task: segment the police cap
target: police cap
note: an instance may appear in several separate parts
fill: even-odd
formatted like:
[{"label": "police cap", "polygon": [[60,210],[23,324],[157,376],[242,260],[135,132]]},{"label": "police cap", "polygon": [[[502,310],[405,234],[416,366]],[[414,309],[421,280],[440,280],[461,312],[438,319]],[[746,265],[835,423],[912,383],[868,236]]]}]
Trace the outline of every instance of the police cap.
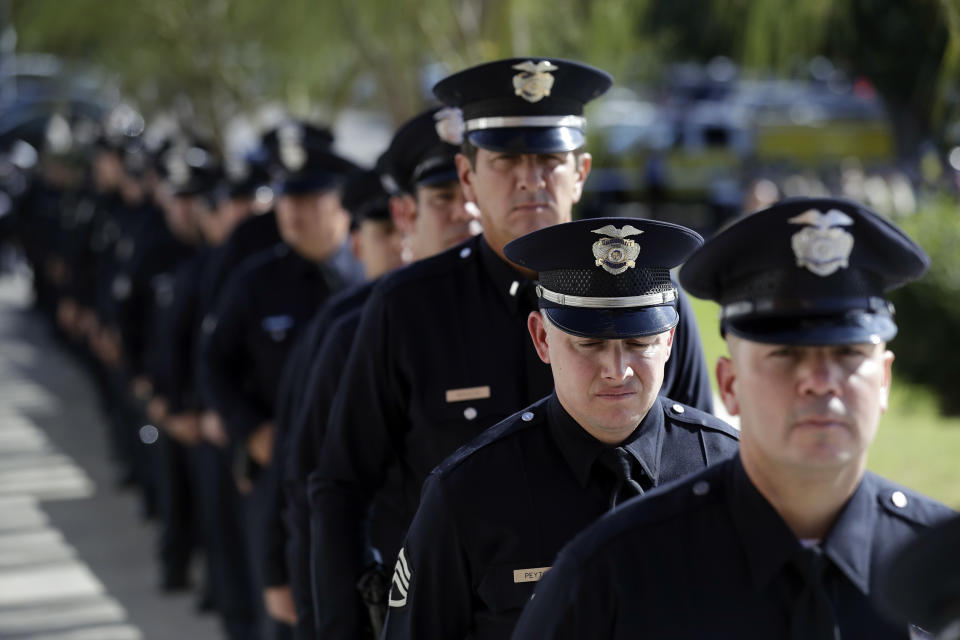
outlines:
[{"label": "police cap", "polygon": [[612,77],[605,72],[582,63],[558,59],[532,58],[515,58],[482,64],[456,73],[439,82],[434,88],[435,96],[445,104],[462,109],[465,135],[472,145],[494,151],[517,153],[551,153],[575,150],[585,145],[585,119],[582,112],[586,103],[606,92],[612,83]]},{"label": "police cap", "polygon": [[791,198],[745,217],[719,233],[694,254],[680,271],[680,284],[694,296],[713,300],[721,304],[721,330],[756,342],[810,345],[845,344],[886,341],[896,336],[892,305],[882,297],[884,292],[917,278],[929,267],[929,258],[907,235],[885,218],[853,201],[835,198]]},{"label": "police cap", "polygon": [[265,141],[269,149],[278,181],[278,188],[281,194],[296,195],[325,191],[341,187],[348,175],[359,169],[353,163],[332,151],[333,136],[328,129],[297,121],[290,121],[270,133]]},{"label": "police cap", "polygon": [[384,167],[402,192],[413,194],[418,185],[434,185],[452,182],[458,179],[454,160],[462,140],[463,126],[460,112],[456,109],[435,107],[419,114],[400,127],[393,137],[384,157]]},{"label": "police cap", "polygon": [[219,160],[211,147],[196,140],[183,139],[168,148],[164,154],[163,161],[165,169],[165,178],[174,196],[187,197],[212,193],[216,188],[223,175]]},{"label": "police cap", "polygon": [[679,225],[651,220],[615,217],[587,219],[556,225],[530,233],[507,244],[504,249],[505,256],[517,265],[538,272],[537,293],[541,309],[555,326],[572,335],[603,339],[620,339],[653,335],[669,330],[678,323],[677,292],[670,275],[670,269],[682,263],[704,241],[698,233]]},{"label": "police cap", "polygon": [[390,220],[389,205],[389,196],[383,186],[379,172],[375,170],[355,172],[347,181],[344,187],[341,199],[343,207],[350,213],[353,223],[357,225],[366,220],[376,220],[385,221]]}]

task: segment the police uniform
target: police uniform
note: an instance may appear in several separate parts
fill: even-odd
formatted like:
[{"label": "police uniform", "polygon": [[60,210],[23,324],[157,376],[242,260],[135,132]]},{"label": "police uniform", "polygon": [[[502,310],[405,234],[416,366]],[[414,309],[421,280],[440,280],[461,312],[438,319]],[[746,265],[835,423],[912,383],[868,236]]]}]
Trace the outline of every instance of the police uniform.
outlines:
[{"label": "police uniform", "polygon": [[882,599],[903,625],[910,625],[918,630],[916,637],[923,638],[921,631],[938,640],[957,640],[960,636],[960,517],[955,517],[922,534],[903,548],[891,561],[885,569],[880,581]]},{"label": "police uniform", "polygon": [[[507,638],[539,578],[548,570],[561,547],[583,528],[620,503],[616,499],[630,495],[621,484],[631,477],[642,492],[685,476],[736,454],[738,432],[713,416],[660,396],[634,430],[617,448],[596,440],[570,416],[555,393],[481,434],[442,463],[429,477],[399,558],[393,580],[385,638]],[[557,328],[577,336],[604,339],[626,339],[660,334],[677,325],[676,294],[668,272],[703,241],[694,233],[677,225],[636,219],[604,218],[562,224],[526,235],[504,247],[510,260],[539,272],[538,296],[541,310]],[[619,454],[630,471],[622,479],[609,466],[609,456]]]},{"label": "police uniform", "polygon": [[[458,447],[486,429],[553,391],[550,369],[538,359],[525,326],[529,312],[538,309],[534,283],[496,253],[480,235],[456,247],[384,277],[368,300],[331,414],[318,469],[310,484],[310,500],[318,530],[313,538],[321,637],[357,638],[357,626],[364,618],[354,586],[378,549],[385,564],[392,565],[419,501],[420,488],[431,470]],[[439,83],[434,91],[446,104],[463,108],[464,135],[478,146],[528,153],[570,151],[583,145],[583,105],[609,88],[611,77],[600,71],[575,62],[518,59],[491,63],[463,71]],[[690,373],[690,378],[708,380],[701,356],[702,375]],[[366,521],[373,505],[368,539]]]},{"label": "police uniform", "polygon": [[[308,260],[281,243],[247,259],[225,285],[214,312],[205,319],[201,347],[204,402],[222,416],[230,438],[236,475],[253,481],[252,493],[242,499],[250,568],[259,587],[274,586],[264,573],[264,520],[270,504],[271,486],[260,478],[263,469],[246,454],[246,442],[258,426],[275,418],[277,392],[286,358],[296,338],[316,311],[333,293],[363,281],[362,269],[345,242],[321,264]],[[333,153],[323,136],[315,136],[312,128],[295,125],[279,136],[285,139],[279,156],[284,165],[280,187],[283,194],[304,194],[340,188],[344,179],[357,168]],[[282,628],[268,621],[270,627]]]},{"label": "police uniform", "polygon": [[[755,485],[738,457],[653,493],[598,521],[564,549],[522,615],[513,638],[632,638],[636,636],[698,638],[908,638],[909,626],[893,621],[877,603],[878,570],[903,544],[952,513],[949,508],[867,471],[821,541],[801,541]],[[690,258],[680,272],[681,283],[692,293],[720,302],[722,330],[755,342],[794,345],[874,344],[891,339],[896,332],[891,308],[882,292],[920,276],[929,262],[922,250],[890,222],[848,200],[797,198],[756,213],[727,228]]]}]

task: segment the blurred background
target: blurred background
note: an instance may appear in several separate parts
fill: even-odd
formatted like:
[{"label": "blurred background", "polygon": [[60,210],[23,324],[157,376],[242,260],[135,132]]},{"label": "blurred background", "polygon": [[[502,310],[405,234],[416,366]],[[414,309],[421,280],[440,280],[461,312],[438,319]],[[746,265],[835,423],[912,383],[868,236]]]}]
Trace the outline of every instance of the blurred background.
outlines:
[{"label": "blurred background", "polygon": [[[894,296],[901,333],[895,341],[895,393],[870,460],[872,469],[960,508],[960,363],[960,201],[960,5],[954,0],[713,0],[409,0],[400,4],[367,0],[124,0],[0,0],[0,243],[4,236],[4,217],[41,151],[57,144],[58,121],[63,120],[68,135],[80,136],[77,121],[111,119],[149,135],[180,128],[212,141],[228,154],[252,146],[261,132],[290,115],[333,126],[340,152],[370,167],[398,125],[431,102],[431,85],[451,71],[499,57],[540,55],[582,60],[613,73],[616,87],[590,107],[588,138],[595,165],[577,215],[649,216],[689,225],[707,236],[732,219],[790,195],[847,194],[894,219],[926,249],[934,263],[927,277]],[[709,361],[724,353],[712,304],[696,304]],[[6,247],[0,261],[6,273],[18,272],[16,250]],[[0,575],[0,607],[7,587]]]}]

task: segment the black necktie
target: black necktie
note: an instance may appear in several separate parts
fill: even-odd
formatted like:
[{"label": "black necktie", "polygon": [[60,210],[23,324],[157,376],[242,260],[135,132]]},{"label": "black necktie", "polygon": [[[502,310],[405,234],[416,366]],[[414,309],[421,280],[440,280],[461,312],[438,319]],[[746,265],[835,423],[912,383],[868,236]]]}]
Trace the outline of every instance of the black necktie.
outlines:
[{"label": "black necktie", "polygon": [[824,571],[828,562],[818,546],[802,548],[791,558],[790,563],[800,576],[801,580],[799,592],[794,602],[793,611],[792,640],[839,640],[840,636],[831,602],[824,584]]},{"label": "black necktie", "polygon": [[643,490],[640,484],[631,477],[631,471],[630,454],[622,447],[609,447],[602,451],[598,458],[602,466],[614,474],[616,481],[610,499],[610,509],[614,508],[617,504],[635,496],[643,494]]}]

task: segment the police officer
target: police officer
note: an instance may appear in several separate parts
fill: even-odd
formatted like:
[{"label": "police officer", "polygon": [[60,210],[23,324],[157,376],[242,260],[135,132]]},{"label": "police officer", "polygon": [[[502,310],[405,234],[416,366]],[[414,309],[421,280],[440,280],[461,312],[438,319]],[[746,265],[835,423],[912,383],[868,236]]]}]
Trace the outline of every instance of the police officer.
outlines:
[{"label": "police officer", "polygon": [[721,638],[908,638],[908,626],[891,623],[877,605],[878,568],[917,533],[951,515],[948,508],[865,470],[867,451],[887,403],[893,355],[885,345],[898,331],[883,292],[920,276],[929,264],[924,252],[889,221],[851,201],[827,198],[801,198],[784,201],[726,228],[690,258],[679,274],[682,285],[693,294],[718,301],[730,356],[717,363],[718,386],[728,411],[741,417],[740,455],[631,504],[591,527],[564,549],[520,618],[514,638],[716,637]]},{"label": "police officer", "polygon": [[[271,497],[265,520],[264,569],[269,585],[289,585],[295,613],[295,637],[309,640],[315,637],[309,583],[309,563],[305,552],[295,558],[287,542],[288,531],[292,532],[295,524],[285,504],[285,493],[295,489],[284,482],[289,472],[289,459],[301,444],[295,441],[293,418],[305,392],[305,377],[332,322],[343,312],[357,304],[358,290],[368,290],[365,284],[341,291],[330,298],[316,313],[300,337],[285,365],[278,392],[275,453],[270,469]],[[354,173],[344,186],[342,202],[352,219],[351,243],[353,252],[363,266],[367,279],[374,279],[402,265],[402,237],[390,217],[387,194],[376,169]],[[305,477],[299,488],[300,503],[305,505]]]},{"label": "police officer", "polygon": [[362,266],[353,258],[348,244],[349,216],[341,205],[340,192],[345,178],[357,168],[330,150],[329,135],[317,135],[320,130],[292,122],[278,130],[278,156],[284,171],[277,208],[277,224],[284,243],[250,258],[228,282],[218,302],[214,323],[206,323],[207,332],[201,342],[202,358],[206,359],[206,402],[222,417],[236,457],[238,479],[250,493],[244,501],[251,563],[265,596],[268,613],[281,619],[289,609],[289,592],[283,585],[265,584],[261,569],[263,521],[270,486],[258,480],[272,458],[277,387],[289,349],[301,329],[317,309],[332,293],[362,281]]},{"label": "police officer", "polygon": [[[881,596],[902,623],[910,626],[917,638],[932,637],[938,640],[960,640],[960,515],[925,532],[909,543],[892,560],[884,572],[881,582]],[[926,637],[923,633],[934,634]]]},{"label": "police officer", "polygon": [[[537,306],[531,271],[518,268],[503,256],[503,245],[527,232],[569,220],[590,169],[590,155],[584,152],[583,106],[611,86],[611,76],[587,65],[569,61],[513,59],[484,64],[448,77],[435,87],[435,94],[449,106],[462,108],[465,130],[461,155],[455,160],[466,199],[478,209],[484,233],[448,251],[384,278],[368,300],[333,408],[311,495],[319,530],[314,540],[318,575],[319,629],[322,637],[355,638],[365,617],[354,588],[366,566],[380,560],[392,566],[419,499],[420,487],[432,468],[472,437],[553,390],[549,369],[540,361],[528,337],[525,318]],[[678,335],[665,389],[681,389],[677,399],[696,398],[701,390],[709,403],[709,389],[695,327],[681,323],[681,332],[691,332],[693,339]],[[372,507],[373,516],[366,545],[367,519]]]},{"label": "police officer", "polygon": [[606,218],[570,222],[537,231],[505,245],[504,254],[514,263],[539,273],[538,299],[541,311],[529,314],[528,328],[541,360],[551,365],[556,391],[485,432],[443,462],[429,477],[400,555],[393,579],[386,638],[508,638],[525,602],[563,544],[591,522],[626,499],[736,454],[738,432],[713,416],[658,395],[678,319],[676,293],[669,271],[703,243],[699,235],[679,225],[645,220]]}]

